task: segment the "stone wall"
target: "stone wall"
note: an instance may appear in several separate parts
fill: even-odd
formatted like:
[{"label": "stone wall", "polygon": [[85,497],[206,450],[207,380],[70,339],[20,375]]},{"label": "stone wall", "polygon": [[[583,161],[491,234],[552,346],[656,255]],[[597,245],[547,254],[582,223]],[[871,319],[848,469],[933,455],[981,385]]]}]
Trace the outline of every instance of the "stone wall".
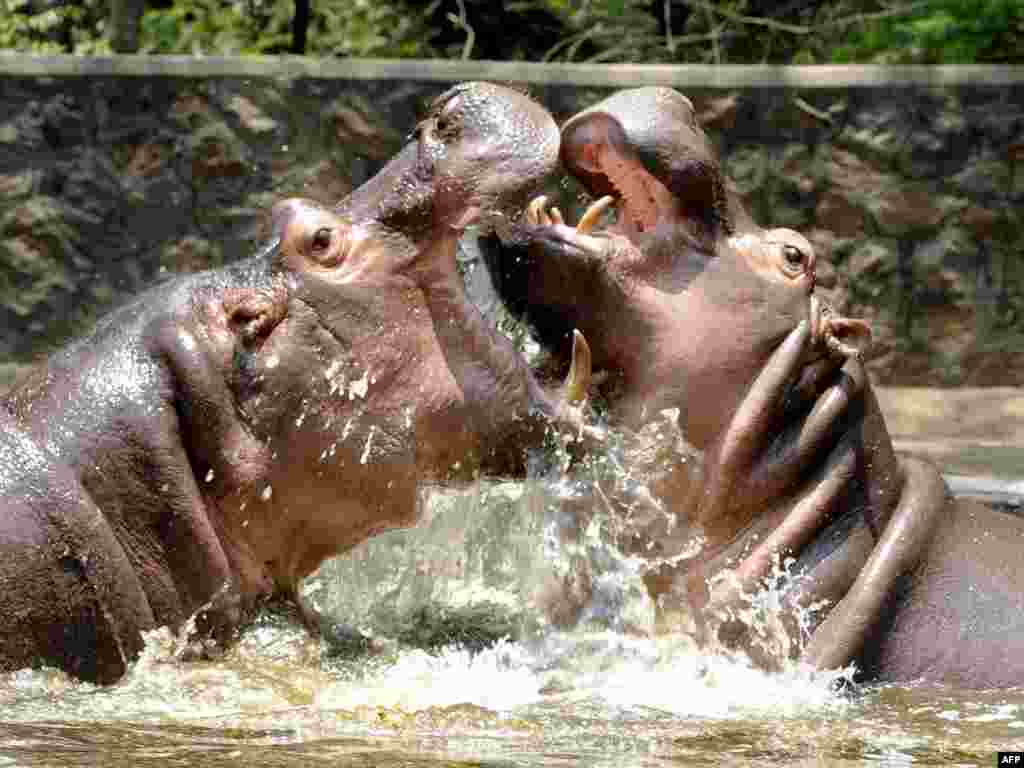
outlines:
[{"label": "stone wall", "polygon": [[[333,203],[378,170],[404,141],[424,105],[455,80],[484,78],[529,82],[529,90],[561,120],[619,87],[657,83],[673,84],[692,98],[707,129],[718,142],[726,169],[760,223],[797,228],[809,236],[830,265],[822,274],[846,310],[872,319],[878,344],[871,368],[880,383],[1018,385],[1024,380],[1024,240],[1020,225],[1024,176],[1024,71],[979,68],[958,75],[947,70],[819,70],[635,67],[545,68],[539,65],[396,63],[391,69],[335,62],[216,60],[203,68],[203,60],[56,58],[0,62],[0,363],[29,361],[65,339],[124,297],[167,275],[225,263],[251,252],[263,233],[270,204],[295,193]],[[570,184],[562,193],[571,204],[578,197]]]}]

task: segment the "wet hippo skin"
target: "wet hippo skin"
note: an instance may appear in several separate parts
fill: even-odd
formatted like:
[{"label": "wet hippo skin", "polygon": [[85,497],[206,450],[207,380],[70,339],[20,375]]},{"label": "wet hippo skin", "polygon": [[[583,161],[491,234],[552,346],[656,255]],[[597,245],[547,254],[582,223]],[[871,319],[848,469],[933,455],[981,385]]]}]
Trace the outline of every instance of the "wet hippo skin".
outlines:
[{"label": "wet hippo skin", "polygon": [[465,225],[521,208],[557,163],[558,129],[545,109],[516,91],[480,82],[452,88],[433,103],[408,146],[377,175],[333,209],[300,199],[280,202],[272,212],[272,235],[246,260],[216,271],[175,279],[152,289],[100,321],[92,332],[47,359],[0,403],[0,671],[48,663],[83,679],[107,683],[118,679],[142,647],[142,631],[164,625],[179,627],[197,611],[196,643],[225,643],[262,602],[278,598],[297,602],[296,587],[320,562],[380,531],[414,522],[423,485],[464,480],[481,471],[518,471],[526,446],[537,443],[555,406],[507,340],[493,331],[465,298],[454,249]]},{"label": "wet hippo skin", "polygon": [[[863,679],[901,681],[921,678],[976,687],[1024,685],[1024,571],[1018,565],[1024,541],[1024,520],[951,497],[935,467],[914,459],[897,457],[860,359],[871,335],[863,321],[839,317],[815,291],[815,253],[805,238],[792,230],[759,228],[729,192],[714,152],[685,97],[669,88],[648,88],[619,92],[566,122],[562,130],[562,164],[599,200],[573,228],[541,198],[532,205],[522,247],[512,248],[490,237],[481,244],[496,287],[512,312],[525,319],[554,358],[567,355],[569,332],[578,327],[589,340],[595,368],[608,373],[604,392],[610,422],[637,439],[635,474],[647,478],[651,499],[624,493],[616,502],[638,521],[622,545],[652,560],[645,580],[666,621],[689,626],[704,643],[742,647],[767,666],[780,655],[797,655],[821,669],[856,663]],[[741,617],[742,595],[757,590],[777,561],[796,557],[797,578],[787,594],[790,608],[820,604],[809,640],[796,643],[795,610],[783,623],[788,642],[764,642]],[[672,414],[696,460],[666,459],[643,436],[647,426]],[[595,225],[613,204],[616,221],[602,230]]]}]

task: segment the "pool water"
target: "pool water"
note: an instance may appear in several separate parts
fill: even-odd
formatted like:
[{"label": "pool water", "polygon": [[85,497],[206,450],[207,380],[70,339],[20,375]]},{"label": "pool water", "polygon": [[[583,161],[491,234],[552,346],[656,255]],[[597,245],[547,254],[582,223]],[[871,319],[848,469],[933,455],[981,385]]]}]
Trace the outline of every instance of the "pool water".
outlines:
[{"label": "pool water", "polygon": [[120,683],[106,689],[75,682],[55,670],[28,670],[0,676],[0,766],[305,766],[309,765],[404,766],[934,765],[995,765],[997,750],[1024,750],[1024,690],[968,691],[931,685],[860,687],[849,682],[851,670],[816,673],[789,662],[772,675],[752,668],[743,657],[701,652],[686,635],[641,631],[654,615],[629,559],[598,552],[601,609],[571,632],[550,627],[533,603],[539,585],[565,565],[551,537],[548,494],[527,483],[480,485],[465,492],[432,494],[421,526],[377,537],[343,558],[331,561],[306,583],[306,596],[331,616],[376,637],[376,652],[348,655],[270,617],[253,628],[220,661],[184,663],[175,657],[181,641],[165,629],[150,634],[144,654]]}]

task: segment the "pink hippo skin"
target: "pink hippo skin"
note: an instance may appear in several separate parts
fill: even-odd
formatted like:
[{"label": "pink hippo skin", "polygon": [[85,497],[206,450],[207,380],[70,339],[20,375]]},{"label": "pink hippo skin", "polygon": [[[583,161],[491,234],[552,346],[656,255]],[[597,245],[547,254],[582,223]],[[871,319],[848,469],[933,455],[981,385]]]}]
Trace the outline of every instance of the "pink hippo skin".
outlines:
[{"label": "pink hippo skin", "polygon": [[[1024,520],[951,497],[934,466],[896,455],[860,359],[871,333],[863,322],[838,317],[815,292],[815,253],[799,232],[756,227],[729,192],[714,152],[685,97],[669,88],[622,91],[570,119],[562,128],[561,160],[593,196],[604,195],[572,229],[542,197],[531,205],[522,248],[487,246],[484,254],[497,289],[513,312],[526,319],[555,358],[566,356],[570,330],[579,328],[590,342],[594,367],[609,373],[603,393],[612,425],[635,435],[636,475],[646,476],[652,493],[646,504],[675,518],[675,524],[639,525],[625,535],[625,546],[652,559],[646,582],[667,623],[681,615],[703,641],[743,647],[767,665],[780,650],[824,669],[856,663],[864,680],[906,681],[920,678],[973,687],[1024,685],[1024,571],[1019,565],[1024,539]],[[787,594],[790,607],[826,601],[807,644],[794,642],[793,614],[783,617],[788,644],[766,639],[739,617],[740,594],[757,590],[776,559],[791,557],[802,576]],[[644,435],[666,409],[678,409],[678,426],[698,460],[667,459]],[[617,206],[617,222],[598,233],[593,228],[609,204]],[[637,498],[618,499],[637,518]]]},{"label": "pink hippo skin", "polygon": [[47,663],[86,680],[108,683],[119,678],[142,647],[142,631],[164,625],[179,627],[198,610],[196,641],[201,649],[228,641],[261,603],[274,598],[295,602],[298,582],[324,560],[379,532],[416,521],[418,495],[424,485],[460,481],[481,472],[519,471],[525,447],[540,444],[547,419],[557,410],[509,342],[486,325],[464,295],[455,257],[456,239],[470,222],[521,210],[557,163],[559,130],[545,109],[516,91],[480,82],[454,87],[434,101],[410,143],[381,172],[332,210],[297,198],[274,206],[271,237],[249,259],[219,270],[176,279],[153,289],[99,321],[95,329],[39,366],[0,407],[0,671]]}]

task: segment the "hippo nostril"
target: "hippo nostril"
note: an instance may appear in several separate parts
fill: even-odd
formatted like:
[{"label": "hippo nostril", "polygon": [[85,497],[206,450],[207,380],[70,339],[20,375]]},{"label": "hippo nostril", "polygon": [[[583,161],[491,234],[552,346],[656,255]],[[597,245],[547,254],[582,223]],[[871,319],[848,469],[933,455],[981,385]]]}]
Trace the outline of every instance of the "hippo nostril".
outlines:
[{"label": "hippo nostril", "polygon": [[313,249],[317,251],[322,251],[328,249],[331,243],[331,231],[327,228],[320,228],[315,233],[313,237],[312,244]]}]

